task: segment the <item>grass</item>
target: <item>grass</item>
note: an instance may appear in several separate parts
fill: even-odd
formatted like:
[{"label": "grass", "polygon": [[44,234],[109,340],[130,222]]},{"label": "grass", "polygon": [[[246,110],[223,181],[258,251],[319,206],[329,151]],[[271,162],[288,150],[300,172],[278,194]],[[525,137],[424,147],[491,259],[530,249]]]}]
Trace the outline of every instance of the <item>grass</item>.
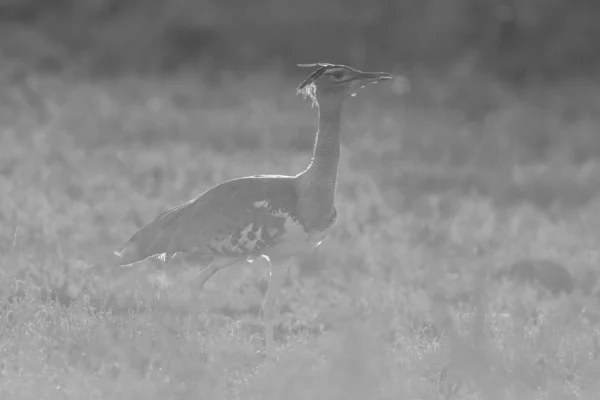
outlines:
[{"label": "grass", "polygon": [[[594,128],[592,116],[574,121],[559,113],[572,95],[562,87],[553,92],[559,103],[533,103],[489,81],[478,93],[493,103],[483,125],[476,125],[451,97],[463,99],[469,109],[480,107],[482,98],[457,94],[441,81],[418,79],[410,96],[402,98],[382,86],[367,90],[347,105],[344,122],[343,156],[338,185],[338,223],[330,238],[316,251],[300,259],[290,271],[281,299],[275,335],[280,345],[278,363],[266,363],[255,353],[263,348],[260,305],[266,289],[267,267],[255,264],[219,272],[200,292],[194,284],[194,270],[177,263],[166,268],[151,260],[131,269],[110,270],[106,261],[110,251],[158,213],[229,177],[262,173],[294,173],[307,163],[314,132],[314,112],[292,93],[295,82],[269,71],[247,78],[225,76],[220,86],[208,85],[188,75],[166,80],[131,78],[99,82],[36,77],[32,93],[6,87],[0,141],[0,394],[7,399],[184,399],[191,398],[226,399],[398,399],[593,399],[598,394],[600,305],[593,289],[580,290],[587,270],[597,271],[599,252],[596,162],[575,164],[570,156],[576,151],[551,130],[554,145],[565,152],[523,165],[511,130],[546,125],[556,130]],[[568,268],[577,289],[569,295],[554,296],[542,287],[490,280],[486,273],[524,259],[548,258]],[[598,93],[589,89],[587,108]]]}]

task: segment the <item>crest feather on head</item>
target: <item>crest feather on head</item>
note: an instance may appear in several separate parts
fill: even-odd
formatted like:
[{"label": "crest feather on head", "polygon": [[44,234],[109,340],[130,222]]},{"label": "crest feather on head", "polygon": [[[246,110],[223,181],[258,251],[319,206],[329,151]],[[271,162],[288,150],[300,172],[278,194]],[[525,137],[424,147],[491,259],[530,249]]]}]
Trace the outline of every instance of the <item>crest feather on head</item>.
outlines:
[{"label": "crest feather on head", "polygon": [[312,101],[312,107],[317,103],[316,98],[316,88],[313,82],[320,76],[328,69],[335,66],[334,64],[324,63],[313,63],[311,64],[299,64],[296,66],[310,68],[319,67],[314,71],[299,85],[297,89],[297,94],[303,95],[303,98],[309,97]]}]

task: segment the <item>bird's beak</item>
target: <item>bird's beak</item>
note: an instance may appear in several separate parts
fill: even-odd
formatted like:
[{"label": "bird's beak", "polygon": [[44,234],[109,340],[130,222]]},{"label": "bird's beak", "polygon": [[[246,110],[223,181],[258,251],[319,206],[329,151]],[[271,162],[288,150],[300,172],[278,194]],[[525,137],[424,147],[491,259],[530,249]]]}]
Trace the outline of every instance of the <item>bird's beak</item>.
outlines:
[{"label": "bird's beak", "polygon": [[[394,77],[388,73],[382,72],[361,72],[356,78],[354,84],[355,90],[359,88],[363,88],[369,84],[376,83],[383,80],[390,80]],[[355,93],[352,93],[351,96],[355,96]]]},{"label": "bird's beak", "polygon": [[365,83],[374,83],[383,80],[390,80],[394,77],[388,73],[382,72],[361,72],[358,77],[358,79]]}]

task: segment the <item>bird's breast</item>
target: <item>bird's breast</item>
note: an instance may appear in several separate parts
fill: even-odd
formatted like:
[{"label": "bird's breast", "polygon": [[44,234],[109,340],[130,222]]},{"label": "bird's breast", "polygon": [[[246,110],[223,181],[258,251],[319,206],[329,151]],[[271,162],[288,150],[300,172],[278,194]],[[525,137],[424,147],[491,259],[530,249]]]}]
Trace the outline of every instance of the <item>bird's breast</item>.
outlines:
[{"label": "bird's breast", "polygon": [[312,250],[318,246],[328,235],[330,229],[320,230],[312,230],[308,229],[303,225],[292,218],[287,217],[284,224],[284,228],[277,243],[265,250],[265,254],[271,257],[284,257],[307,252]]}]

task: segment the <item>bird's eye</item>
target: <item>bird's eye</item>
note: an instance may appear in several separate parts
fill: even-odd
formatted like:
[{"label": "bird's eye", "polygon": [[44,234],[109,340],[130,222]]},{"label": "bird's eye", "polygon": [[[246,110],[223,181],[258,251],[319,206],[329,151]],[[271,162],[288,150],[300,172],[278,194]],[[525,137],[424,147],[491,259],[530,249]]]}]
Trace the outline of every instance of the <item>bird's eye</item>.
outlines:
[{"label": "bird's eye", "polygon": [[339,79],[337,80],[342,79],[343,75],[344,75],[342,71],[336,71],[331,74],[335,77],[333,78]]}]

